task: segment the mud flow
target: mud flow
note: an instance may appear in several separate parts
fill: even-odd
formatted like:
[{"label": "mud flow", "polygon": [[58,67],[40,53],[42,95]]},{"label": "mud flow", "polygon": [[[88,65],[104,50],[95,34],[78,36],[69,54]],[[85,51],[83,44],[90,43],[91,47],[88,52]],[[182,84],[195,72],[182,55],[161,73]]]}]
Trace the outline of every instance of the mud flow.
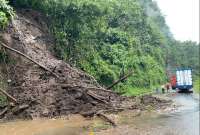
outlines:
[{"label": "mud flow", "polygon": [[67,118],[61,119],[45,120],[40,119],[31,121],[20,121],[4,123],[0,124],[1,135],[28,135],[26,134],[33,135],[88,135],[93,130],[95,135],[199,135],[199,101],[189,94],[177,94],[169,97],[181,106],[172,112],[160,112],[162,113],[154,112],[149,112],[143,113],[134,117],[132,113],[136,111],[121,112],[115,116],[119,119],[118,123],[119,123],[118,127],[113,128],[105,123],[99,122],[99,119],[86,119],[81,116],[71,116]]},{"label": "mud flow", "polygon": [[194,97],[192,94],[174,94],[176,95],[171,95],[168,97],[175,101],[175,103],[180,105],[180,107],[169,113],[156,113],[150,112],[152,113],[147,113],[139,117],[132,119],[127,120],[127,121],[126,125],[124,125],[116,129],[114,129],[108,130],[104,132],[100,132],[98,135],[104,134],[105,135],[111,135],[109,134],[116,135],[167,135],[199,135],[199,98]]},{"label": "mud flow", "polygon": [[19,121],[4,123],[5,124],[1,123],[0,125],[1,135],[82,135],[80,134],[87,131],[87,130],[83,128],[88,126],[92,123],[90,122],[92,121],[86,120],[82,117],[78,115],[74,116],[70,116],[69,120],[67,117],[58,119],[44,120],[46,119],[40,119],[29,121]]}]

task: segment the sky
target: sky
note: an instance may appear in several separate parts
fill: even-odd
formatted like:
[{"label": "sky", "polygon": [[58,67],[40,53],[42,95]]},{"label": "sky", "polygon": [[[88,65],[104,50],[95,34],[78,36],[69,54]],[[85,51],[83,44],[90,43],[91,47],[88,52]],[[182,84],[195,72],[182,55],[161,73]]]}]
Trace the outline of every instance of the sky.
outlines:
[{"label": "sky", "polygon": [[153,0],[157,2],[159,7],[160,7],[162,13],[165,17],[166,18],[166,22],[175,38],[176,39],[182,41],[190,40],[195,41],[199,43],[199,0]]}]

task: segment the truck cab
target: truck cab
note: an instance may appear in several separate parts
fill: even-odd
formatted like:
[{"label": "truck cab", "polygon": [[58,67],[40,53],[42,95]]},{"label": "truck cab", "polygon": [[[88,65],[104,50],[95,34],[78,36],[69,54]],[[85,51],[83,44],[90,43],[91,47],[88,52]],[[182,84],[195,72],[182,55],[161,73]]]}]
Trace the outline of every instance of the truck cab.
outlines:
[{"label": "truck cab", "polygon": [[172,75],[170,78],[170,83],[173,90],[177,89],[176,88],[177,80],[176,79],[176,75]]}]

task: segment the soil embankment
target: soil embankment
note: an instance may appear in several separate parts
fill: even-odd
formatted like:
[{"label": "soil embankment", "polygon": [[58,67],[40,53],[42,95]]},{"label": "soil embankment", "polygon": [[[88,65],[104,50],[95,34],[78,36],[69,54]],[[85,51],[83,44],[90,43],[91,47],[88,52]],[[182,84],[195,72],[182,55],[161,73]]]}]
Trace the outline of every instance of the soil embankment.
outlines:
[{"label": "soil embankment", "polygon": [[87,116],[92,116],[100,112],[111,111],[109,112],[120,111],[126,109],[143,109],[147,105],[157,107],[164,106],[167,102],[151,96],[146,96],[139,98],[131,98],[123,97],[111,91],[104,89],[97,83],[93,77],[73,67],[61,60],[58,60],[50,50],[55,46],[52,36],[48,33],[48,29],[43,17],[40,13],[30,10],[24,10],[16,13],[18,14],[9,26],[1,35],[1,41],[10,47],[22,53],[32,60],[31,61],[15,52],[14,51],[6,50],[12,62],[8,64],[7,71],[9,82],[7,92],[17,100],[17,103],[13,104],[9,104],[5,107],[1,107],[1,111],[5,110],[1,117],[6,119],[27,118],[31,119],[39,117],[52,117],[78,113]]}]

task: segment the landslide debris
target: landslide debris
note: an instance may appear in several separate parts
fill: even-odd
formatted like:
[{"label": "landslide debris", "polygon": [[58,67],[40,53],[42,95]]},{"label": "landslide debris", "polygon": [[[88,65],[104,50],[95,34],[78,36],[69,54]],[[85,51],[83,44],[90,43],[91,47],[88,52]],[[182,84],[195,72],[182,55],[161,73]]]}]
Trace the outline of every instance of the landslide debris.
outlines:
[{"label": "landslide debris", "polygon": [[[6,107],[2,107],[0,110],[3,111],[2,118],[10,119],[23,118],[28,118],[32,119],[38,117],[52,117],[78,113],[84,116],[92,116],[99,113],[101,111],[119,111],[125,109],[133,109],[138,108],[136,105],[136,100],[132,98],[123,97],[111,91],[104,89],[97,83],[93,77],[78,69],[73,67],[61,60],[58,60],[50,51],[54,45],[54,41],[51,35],[49,34],[47,26],[42,15],[36,11],[28,10],[22,10],[17,12],[17,15],[9,26],[1,35],[1,41],[8,46],[22,53],[38,63],[38,65],[18,54],[13,51],[7,50],[6,51],[13,62],[8,65],[7,69],[8,79],[10,80],[7,91],[12,96],[17,99],[17,104],[10,104]],[[42,68],[39,65],[41,65],[53,72],[53,74]]]}]

